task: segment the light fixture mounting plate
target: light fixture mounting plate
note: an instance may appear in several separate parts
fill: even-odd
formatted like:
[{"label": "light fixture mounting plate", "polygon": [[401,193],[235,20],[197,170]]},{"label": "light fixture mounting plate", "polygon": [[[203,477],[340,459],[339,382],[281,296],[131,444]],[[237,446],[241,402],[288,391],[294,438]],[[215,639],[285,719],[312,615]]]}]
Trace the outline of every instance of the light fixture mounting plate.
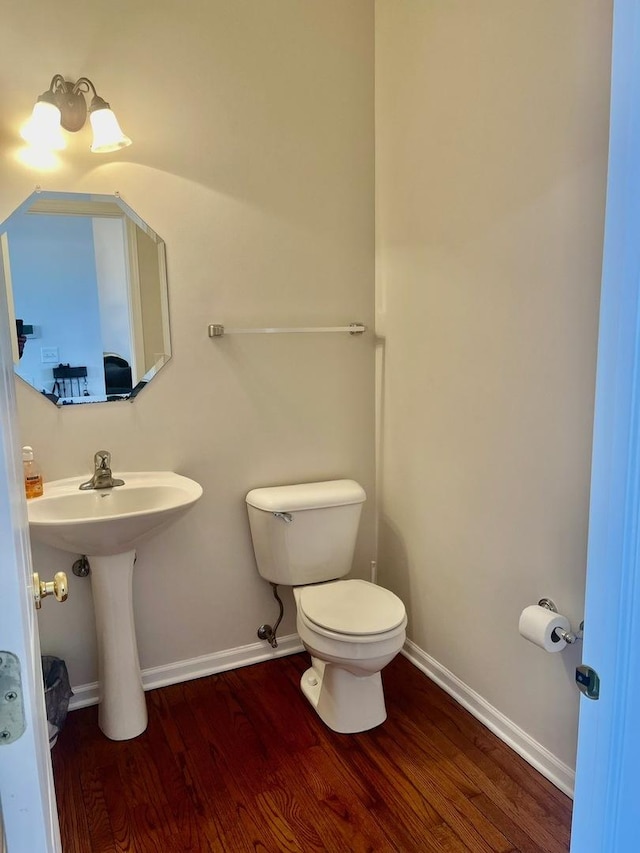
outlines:
[{"label": "light fixture mounting plate", "polygon": [[84,95],[74,84],[68,81],[64,81],[54,92],[54,100],[61,114],[60,124],[66,130],[70,132],[77,132],[84,126],[87,114],[87,107]]}]

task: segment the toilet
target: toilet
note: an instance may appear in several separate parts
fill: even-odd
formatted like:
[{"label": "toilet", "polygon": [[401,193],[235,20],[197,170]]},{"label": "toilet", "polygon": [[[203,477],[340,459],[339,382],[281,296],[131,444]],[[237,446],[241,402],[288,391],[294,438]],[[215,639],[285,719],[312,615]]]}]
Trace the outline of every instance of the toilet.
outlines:
[{"label": "toilet", "polygon": [[292,586],[297,610],[297,630],[313,664],[302,676],[301,689],[327,727],[341,733],[362,732],[379,725],[387,718],[380,671],[400,652],[405,640],[407,619],[403,602],[390,591],[363,580],[341,580],[351,569],[362,505],[366,498],[365,490],[355,480],[340,480],[253,489],[245,496],[258,573],[272,584]]}]

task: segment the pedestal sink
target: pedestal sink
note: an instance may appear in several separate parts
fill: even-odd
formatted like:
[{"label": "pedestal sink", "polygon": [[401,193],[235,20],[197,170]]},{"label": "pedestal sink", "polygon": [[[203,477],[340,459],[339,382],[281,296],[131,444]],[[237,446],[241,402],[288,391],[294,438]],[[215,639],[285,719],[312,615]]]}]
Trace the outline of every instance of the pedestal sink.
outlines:
[{"label": "pedestal sink", "polygon": [[44,496],[28,501],[28,515],[31,534],[39,541],[67,552],[87,555],[90,564],[98,646],[100,695],[99,726],[105,735],[114,740],[126,740],[137,736],[147,728],[147,712],[139,666],[132,601],[132,578],[136,545],[167,526],[187,511],[202,495],[202,487],[194,481],[172,472],[118,472],[125,485],[104,489],[80,491],[79,486],[87,477],[70,478],[46,483]]}]

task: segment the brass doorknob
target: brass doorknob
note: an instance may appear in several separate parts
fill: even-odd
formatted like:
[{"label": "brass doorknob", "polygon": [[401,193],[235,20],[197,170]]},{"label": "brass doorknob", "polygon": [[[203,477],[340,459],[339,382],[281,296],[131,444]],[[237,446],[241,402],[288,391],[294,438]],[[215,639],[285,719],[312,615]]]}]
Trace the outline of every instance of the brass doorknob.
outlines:
[{"label": "brass doorknob", "polygon": [[65,572],[60,571],[55,574],[53,581],[48,582],[40,581],[39,575],[36,571],[33,574],[34,599],[36,609],[41,609],[41,599],[53,594],[58,602],[65,602],[68,596],[68,586],[67,577]]}]

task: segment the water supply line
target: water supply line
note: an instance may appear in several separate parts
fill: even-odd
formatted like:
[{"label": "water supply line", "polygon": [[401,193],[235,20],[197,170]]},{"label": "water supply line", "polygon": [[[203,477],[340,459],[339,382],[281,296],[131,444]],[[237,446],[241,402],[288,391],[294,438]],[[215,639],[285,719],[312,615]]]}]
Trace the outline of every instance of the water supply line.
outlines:
[{"label": "water supply line", "polygon": [[279,616],[274,626],[267,624],[263,624],[258,628],[257,635],[260,639],[268,641],[273,648],[277,648],[278,646],[276,635],[277,630],[283,617],[284,609],[283,603],[278,594],[278,589],[277,584],[271,583],[274,597],[278,603],[279,607]]}]

